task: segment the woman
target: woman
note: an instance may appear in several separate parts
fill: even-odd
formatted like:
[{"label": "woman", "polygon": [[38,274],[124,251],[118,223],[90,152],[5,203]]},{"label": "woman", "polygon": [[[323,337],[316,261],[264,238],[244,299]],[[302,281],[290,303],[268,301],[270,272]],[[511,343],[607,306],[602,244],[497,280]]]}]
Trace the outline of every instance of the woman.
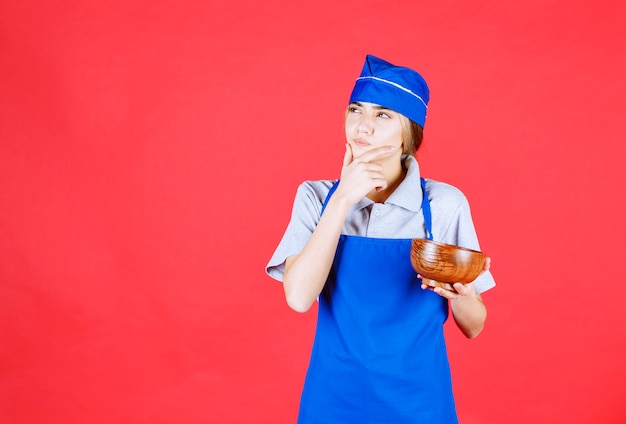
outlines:
[{"label": "woman", "polygon": [[466,198],[459,190],[447,184],[422,178],[414,155],[421,143],[429,96],[427,84],[417,72],[368,55],[361,74],[356,82],[345,117],[346,146],[340,180],[307,181],[298,188],[290,223],[266,270],[270,276],[282,282],[288,305],[296,311],[305,312],[319,299],[318,323],[309,367],[302,395],[299,416],[299,423],[457,423],[443,329],[450,309],[458,327],[469,338],[477,337],[484,325],[487,310],[479,294],[495,286],[487,261],[483,272],[474,282],[464,285],[456,282],[450,289],[426,287],[414,272],[410,259],[411,238],[429,238],[478,250],[479,246]]}]

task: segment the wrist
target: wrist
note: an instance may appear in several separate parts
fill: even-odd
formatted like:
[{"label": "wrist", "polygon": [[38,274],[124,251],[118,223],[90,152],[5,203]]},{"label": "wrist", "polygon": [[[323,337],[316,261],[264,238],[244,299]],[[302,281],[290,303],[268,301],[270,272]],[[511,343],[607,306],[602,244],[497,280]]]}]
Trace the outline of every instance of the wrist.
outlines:
[{"label": "wrist", "polygon": [[339,193],[335,192],[335,194],[330,198],[326,209],[331,209],[336,210],[346,215],[349,211],[353,204],[349,199],[343,196]]}]

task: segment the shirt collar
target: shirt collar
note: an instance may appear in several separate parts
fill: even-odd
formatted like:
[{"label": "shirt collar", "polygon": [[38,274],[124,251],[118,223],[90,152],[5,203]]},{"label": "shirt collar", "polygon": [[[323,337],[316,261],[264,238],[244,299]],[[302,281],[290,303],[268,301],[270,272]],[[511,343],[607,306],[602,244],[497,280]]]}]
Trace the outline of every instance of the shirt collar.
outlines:
[{"label": "shirt collar", "polygon": [[[411,155],[403,154],[402,159],[407,170],[405,178],[389,197],[385,203],[393,204],[414,212],[418,212],[421,210],[422,194],[420,183],[420,172],[419,165],[416,159]],[[358,210],[367,207],[375,202],[365,197],[353,207]]]},{"label": "shirt collar", "polygon": [[421,209],[422,197],[422,192],[420,184],[420,172],[419,165],[414,156],[406,154],[402,156],[407,172],[405,178],[392,194],[387,198],[387,203],[391,203],[404,208],[418,213]]}]

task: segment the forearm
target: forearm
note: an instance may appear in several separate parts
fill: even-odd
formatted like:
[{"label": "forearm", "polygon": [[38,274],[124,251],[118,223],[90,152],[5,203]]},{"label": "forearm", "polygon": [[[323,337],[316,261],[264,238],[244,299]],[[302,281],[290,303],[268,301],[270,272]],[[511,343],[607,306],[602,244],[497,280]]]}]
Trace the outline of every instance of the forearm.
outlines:
[{"label": "forearm", "polygon": [[287,302],[290,307],[299,312],[306,312],[315,301],[323,289],[330,271],[343,225],[351,205],[339,196],[333,196],[329,201],[323,214],[316,228],[300,254],[289,258],[286,263],[283,281],[283,285]]},{"label": "forearm", "polygon": [[464,335],[469,338],[475,338],[483,329],[486,319],[487,311],[480,295],[474,293],[470,295],[456,298],[450,300],[450,305],[455,322]]}]

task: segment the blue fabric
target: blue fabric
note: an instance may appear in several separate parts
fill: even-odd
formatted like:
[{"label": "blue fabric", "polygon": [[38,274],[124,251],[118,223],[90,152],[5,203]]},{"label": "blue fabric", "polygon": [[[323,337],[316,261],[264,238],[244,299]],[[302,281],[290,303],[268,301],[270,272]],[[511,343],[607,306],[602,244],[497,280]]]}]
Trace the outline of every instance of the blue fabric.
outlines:
[{"label": "blue fabric", "polygon": [[420,178],[420,184],[422,189],[423,197],[421,207],[422,205],[422,212],[424,216],[426,235],[428,240],[433,240],[432,227],[432,217],[429,199],[428,200],[428,195],[426,189],[426,182],[424,178]]},{"label": "blue fabric", "polygon": [[350,97],[350,102],[367,102],[377,104],[398,112],[424,127],[427,113],[427,105],[429,101],[429,90],[426,82],[420,74],[409,68],[397,66],[371,55],[367,55],[362,71],[356,82]]},{"label": "blue fabric", "polygon": [[[457,420],[443,330],[443,325],[448,315],[447,301],[433,292],[422,289],[409,260],[411,239],[380,239],[341,235],[329,277],[319,302],[317,328],[309,367],[302,395],[298,422],[302,424],[323,423],[418,423],[457,424]],[[324,205],[334,191],[330,191]]]},{"label": "blue fabric", "polygon": [[331,197],[333,195],[339,184],[340,180],[337,180],[333,185],[329,191],[323,203],[322,208],[320,213],[320,217],[322,215],[327,205],[327,204]]}]

